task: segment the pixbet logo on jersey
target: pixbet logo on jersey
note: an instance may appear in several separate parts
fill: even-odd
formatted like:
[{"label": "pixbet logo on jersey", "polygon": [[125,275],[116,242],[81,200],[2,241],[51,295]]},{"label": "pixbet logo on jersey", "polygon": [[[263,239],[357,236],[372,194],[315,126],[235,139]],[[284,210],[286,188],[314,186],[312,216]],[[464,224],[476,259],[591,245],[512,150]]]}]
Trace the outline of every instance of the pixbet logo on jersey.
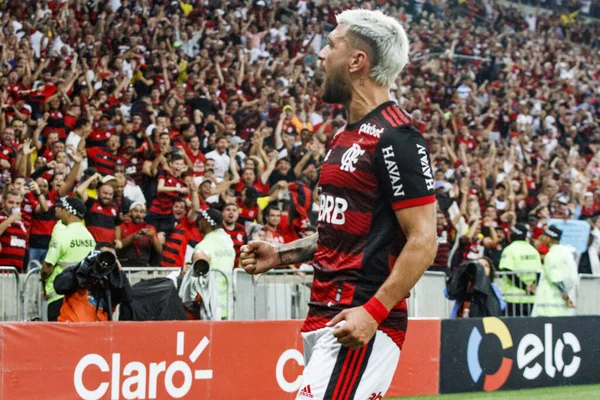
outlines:
[{"label": "pixbet logo on jersey", "polygon": [[377,128],[377,126],[369,123],[366,123],[361,125],[359,129],[358,134],[364,133],[373,136],[379,139],[384,130],[383,128]]},{"label": "pixbet logo on jersey", "polygon": [[[81,358],[74,371],[74,386],[77,393],[81,398],[90,400],[106,398],[110,387],[110,399],[157,399],[158,386],[162,386],[171,398],[182,398],[189,393],[195,380],[213,379],[213,370],[193,370],[193,365],[208,346],[210,340],[206,337],[202,338],[189,355],[188,360],[184,360],[184,332],[177,332],[176,354],[183,358],[167,365],[166,361],[151,362],[147,365],[138,361],[132,361],[121,367],[121,353],[113,353],[110,364],[104,357],[98,354],[88,354]],[[85,371],[89,369],[98,369],[106,375],[101,383],[89,383],[84,380]],[[176,375],[182,375],[184,379],[176,378]]]},{"label": "pixbet logo on jersey", "polygon": [[[581,358],[577,355],[581,350],[580,342],[572,332],[565,332],[554,344],[553,335],[553,327],[552,323],[545,323],[544,328],[544,340],[535,334],[529,333],[523,336],[519,342],[515,358],[517,366],[526,380],[534,380],[540,376],[544,370],[549,378],[554,378],[559,373],[566,378],[570,378],[576,374],[581,363]],[[469,373],[472,379],[476,384],[484,375],[483,387],[484,391],[494,391],[502,387],[508,379],[513,369],[514,360],[503,355],[499,369],[495,372],[490,374],[484,374],[479,359],[480,348],[483,338],[478,327],[473,327],[470,334],[467,347],[467,362]],[[500,319],[493,317],[487,317],[482,320],[485,334],[495,335],[499,339],[503,352],[513,347],[513,338],[508,328]],[[570,363],[566,364],[563,358],[563,354],[566,346],[570,346],[574,355]],[[535,359],[544,353],[544,367]]]}]

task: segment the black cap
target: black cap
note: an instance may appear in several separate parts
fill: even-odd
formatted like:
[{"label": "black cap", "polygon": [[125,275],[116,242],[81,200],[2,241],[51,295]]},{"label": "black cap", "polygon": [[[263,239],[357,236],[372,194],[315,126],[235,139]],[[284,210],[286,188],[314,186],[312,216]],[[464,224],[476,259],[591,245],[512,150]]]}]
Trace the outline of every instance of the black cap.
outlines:
[{"label": "black cap", "polygon": [[555,240],[560,241],[563,231],[558,228],[554,226],[549,226],[543,233],[543,235],[545,235]]},{"label": "black cap", "polygon": [[198,215],[199,217],[204,219],[214,228],[218,227],[222,225],[222,215],[219,211],[215,209],[209,208],[210,209],[198,211]]},{"label": "black cap", "polygon": [[56,203],[56,207],[64,208],[65,210],[79,218],[84,218],[87,212],[87,208],[84,203],[84,202],[77,198],[69,197],[62,197],[60,201]]},{"label": "black cap", "polygon": [[511,234],[511,240],[525,240],[529,231],[529,227],[525,224],[521,223],[519,223],[510,228]]}]

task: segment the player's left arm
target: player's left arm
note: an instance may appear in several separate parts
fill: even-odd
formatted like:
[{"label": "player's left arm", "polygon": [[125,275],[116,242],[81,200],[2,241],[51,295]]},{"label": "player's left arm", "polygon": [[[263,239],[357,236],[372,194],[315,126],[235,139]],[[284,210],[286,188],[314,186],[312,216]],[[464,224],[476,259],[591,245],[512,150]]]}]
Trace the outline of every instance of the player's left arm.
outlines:
[{"label": "player's left arm", "polygon": [[[437,252],[436,217],[436,203],[430,203],[425,205],[397,210],[396,216],[401,228],[406,236],[407,241],[392,269],[389,276],[373,297],[386,308],[385,315],[407,295],[434,260]],[[365,306],[369,307],[368,302]]]}]

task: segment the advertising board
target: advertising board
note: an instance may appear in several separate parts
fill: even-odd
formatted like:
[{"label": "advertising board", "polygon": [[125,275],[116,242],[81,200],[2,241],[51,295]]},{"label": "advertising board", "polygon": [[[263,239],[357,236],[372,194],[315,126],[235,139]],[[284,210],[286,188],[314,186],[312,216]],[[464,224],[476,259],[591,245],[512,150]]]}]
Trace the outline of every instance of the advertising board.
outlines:
[{"label": "advertising board", "polygon": [[[303,321],[175,322],[126,322],[70,324],[56,323],[26,323],[0,324],[0,400],[45,398],[50,399],[159,399],[176,398],[232,400],[294,399],[302,383],[303,357],[300,330]],[[417,395],[438,393],[440,320],[410,321],[407,342],[389,395]]]}]

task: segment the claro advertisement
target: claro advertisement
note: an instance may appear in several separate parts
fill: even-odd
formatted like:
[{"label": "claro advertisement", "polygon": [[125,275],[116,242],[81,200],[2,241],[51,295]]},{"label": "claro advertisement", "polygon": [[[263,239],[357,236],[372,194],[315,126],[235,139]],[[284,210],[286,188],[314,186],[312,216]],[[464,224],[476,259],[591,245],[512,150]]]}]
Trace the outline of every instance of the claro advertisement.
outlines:
[{"label": "claro advertisement", "polygon": [[476,391],[490,391],[564,385],[589,384],[600,382],[600,368],[598,368],[600,357],[600,337],[596,333],[600,331],[600,317],[554,318],[511,318],[501,319],[491,317],[480,319],[442,321],[441,359],[440,366],[440,393]]},{"label": "claro advertisement", "polygon": [[[196,322],[121,322],[89,324],[33,323],[0,324],[0,400],[28,399],[187,399],[234,400],[294,399],[302,383],[303,360],[300,330],[303,321]],[[389,395],[417,395],[438,393],[440,334],[440,320],[410,320],[406,344]]]}]

